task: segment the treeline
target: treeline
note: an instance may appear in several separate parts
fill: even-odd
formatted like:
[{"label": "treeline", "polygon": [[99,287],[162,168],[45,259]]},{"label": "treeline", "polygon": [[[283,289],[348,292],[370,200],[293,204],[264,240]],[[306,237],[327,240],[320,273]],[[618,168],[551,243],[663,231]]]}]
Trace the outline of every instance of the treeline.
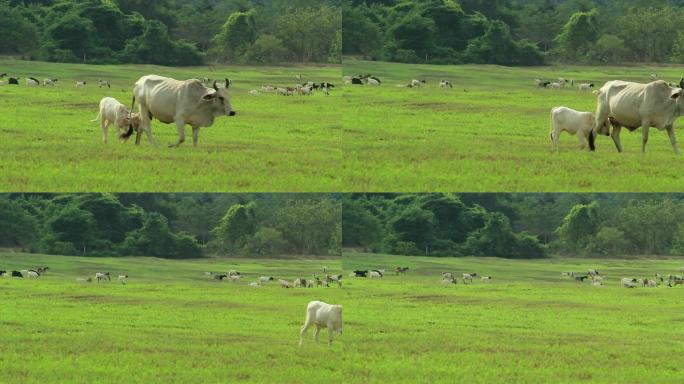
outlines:
[{"label": "treeline", "polygon": [[493,256],[509,258],[537,258],[551,255],[597,257],[618,257],[630,255],[684,255],[684,195],[644,194],[404,194],[356,194],[345,197],[343,204],[343,246],[371,252],[413,255],[446,256]]},{"label": "treeline", "polygon": [[344,26],[344,54],[359,55],[367,59],[414,63],[484,63],[506,65],[537,65],[547,62],[580,63],[670,62],[677,63],[684,60],[684,34],[679,27],[684,23],[684,0],[462,0],[343,0]]},{"label": "treeline", "polygon": [[340,202],[336,197],[327,195],[247,194],[69,194],[61,195],[39,194],[0,195],[0,247],[20,249],[27,252],[67,255],[106,256],[153,256],[167,258],[192,258],[206,256],[285,257],[289,255],[339,255],[341,243]]},{"label": "treeline", "polygon": [[199,0],[193,1],[169,0],[0,0],[0,34],[3,38],[0,54],[20,56],[27,59],[64,62],[106,63],[141,63],[180,66],[201,64],[205,62],[241,63],[320,62],[339,63],[342,42],[341,11],[335,0]]}]

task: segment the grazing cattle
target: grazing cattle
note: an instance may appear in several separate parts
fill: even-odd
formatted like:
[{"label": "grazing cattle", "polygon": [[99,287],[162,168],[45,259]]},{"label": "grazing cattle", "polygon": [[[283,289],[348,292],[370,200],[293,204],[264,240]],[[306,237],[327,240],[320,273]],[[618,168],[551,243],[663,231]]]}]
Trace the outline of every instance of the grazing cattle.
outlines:
[{"label": "grazing cattle", "polygon": [[420,87],[424,84],[426,84],[426,80],[420,80],[412,79],[410,83],[411,87]]},{"label": "grazing cattle", "polygon": [[591,91],[594,86],[596,86],[592,83],[581,83],[583,84],[579,84],[578,89],[579,92],[586,91]]},{"label": "grazing cattle", "polygon": [[644,286],[649,287],[657,287],[659,283],[659,282],[655,280],[645,279],[644,280]]},{"label": "grazing cattle", "polygon": [[578,282],[582,282],[590,276],[586,275],[582,275],[580,276],[574,276],[574,280]]},{"label": "grazing cattle", "polygon": [[335,87],[334,85],[328,82],[321,82],[319,86],[322,91],[327,95],[329,95],[331,90]]},{"label": "grazing cattle", "polygon": [[36,272],[38,271],[32,270],[28,270],[27,272],[27,276],[29,279],[34,278],[38,278],[40,275]]},{"label": "grazing cattle", "polygon": [[272,281],[275,279],[272,277],[260,276],[258,279],[259,283],[263,284],[265,283],[269,283],[267,282]]},{"label": "grazing cattle", "polygon": [[[218,88],[215,80],[212,88],[205,87],[198,79],[182,81],[154,75],[148,75],[140,78],[135,84],[134,90],[133,105],[138,101],[140,114],[140,129],[145,132],[150,142],[154,143],[151,132],[151,119],[156,118],[166,124],[175,123],[177,128],[178,140],[174,147],[180,146],[185,140],[185,125],[189,124],[192,128],[193,136],[193,145],[197,145],[200,127],[210,127],[217,116],[235,116],[236,112],[232,108],[227,88]],[[136,137],[136,144],[140,143],[140,130]],[[129,137],[132,133],[132,128],[127,134]]]},{"label": "grazing cattle", "polygon": [[118,282],[125,285],[126,284],[127,284],[128,275],[127,274],[125,275],[119,275],[118,278]]},{"label": "grazing cattle", "polygon": [[446,278],[452,279],[454,278],[452,273],[450,272],[442,272],[442,278],[444,279],[448,279]]},{"label": "grazing cattle", "polygon": [[37,272],[42,275],[43,273],[47,272],[48,269],[49,271],[49,267],[45,266],[47,267],[40,267],[36,269]]},{"label": "grazing cattle", "polygon": [[594,269],[588,269],[588,275],[593,277],[594,276],[599,276],[600,274],[598,270]]},{"label": "grazing cattle", "polygon": [[378,272],[373,270],[374,271],[370,271],[369,276],[369,278],[382,278],[382,274]]},{"label": "grazing cattle", "polygon": [[55,79],[45,78],[43,81],[43,86],[55,86],[58,80],[59,79]]},{"label": "grazing cattle", "polygon": [[232,270],[228,271],[228,276],[239,276],[241,275],[240,272],[239,272],[235,270]]},{"label": "grazing cattle", "polygon": [[131,114],[123,104],[111,97],[104,97],[99,104],[99,112],[96,118],[90,121],[94,122],[100,119],[101,125],[103,143],[108,143],[108,129],[110,125],[114,125],[117,135],[120,139],[125,140],[129,137],[122,134],[129,130],[139,130],[140,118],[138,114]]},{"label": "grazing cattle", "polygon": [[234,283],[235,282],[239,282],[241,280],[242,276],[240,275],[232,275],[234,276],[229,276],[229,280]]},{"label": "grazing cattle", "polygon": [[371,77],[367,79],[367,84],[370,85],[377,86],[381,85],[381,81],[377,78],[375,77]]},{"label": "grazing cattle", "polygon": [[449,276],[447,277],[443,277],[442,280],[442,284],[457,284],[457,278],[456,280],[453,276]]},{"label": "grazing cattle", "polygon": [[29,86],[36,86],[40,85],[40,82],[36,79],[32,77],[26,79],[26,85]]},{"label": "grazing cattle", "polygon": [[285,280],[281,279],[278,279],[279,283],[282,288],[291,288],[293,287],[292,283],[289,282]]},{"label": "grazing cattle", "polygon": [[[589,137],[590,150],[595,151],[595,137],[599,134],[611,135],[618,152],[622,152],[622,146],[620,140],[620,132],[623,126],[631,131],[642,128],[642,152],[644,154],[650,128],[654,127],[658,129],[667,131],[673,150],[678,153],[673,125],[675,119],[681,115],[684,108],[684,99],[681,94],[684,86],[684,78],[682,78],[678,88],[669,87],[664,81],[659,80],[648,84],[644,84],[621,81],[608,81],[600,90],[597,100],[596,122],[593,130]],[[608,121],[612,126],[612,133],[608,127]]]},{"label": "grazing cattle", "polygon": [[581,112],[563,106],[552,108],[550,115],[551,124],[550,133],[550,138],[552,142],[553,151],[558,151],[558,145],[560,134],[566,132],[572,135],[577,135],[580,149],[585,148],[585,140],[590,136],[595,124],[595,118],[593,114],[589,112]]},{"label": "grazing cattle", "polygon": [[21,272],[19,271],[13,270],[11,273],[11,277],[16,277],[23,278],[23,276]]},{"label": "grazing cattle", "polygon": [[95,274],[95,280],[98,282],[105,281],[109,281],[111,280],[109,271],[107,272],[101,273],[103,272],[99,272]]},{"label": "grazing cattle", "polygon": [[636,288],[637,286],[637,279],[631,278],[622,278],[621,281],[621,286],[627,288]]},{"label": "grazing cattle", "polygon": [[0,270],[0,277],[7,275],[7,271],[5,270]]},{"label": "grazing cattle", "polygon": [[368,276],[368,271],[366,270],[355,270],[354,272],[353,270],[354,277],[364,277],[364,278]]},{"label": "grazing cattle", "polygon": [[294,287],[304,287],[309,288],[313,287],[313,283],[312,281],[310,285],[309,283],[310,282],[303,278],[299,278],[294,280]]},{"label": "grazing cattle", "polygon": [[535,78],[534,83],[537,87],[546,88],[552,83],[549,81],[545,81],[541,79],[536,79]]},{"label": "grazing cattle", "polygon": [[471,283],[472,283],[473,278],[477,276],[477,274],[475,273],[463,273],[462,276],[463,282],[465,285],[467,280],[468,281]]},{"label": "grazing cattle", "polygon": [[109,81],[105,79],[100,79],[99,81],[98,79],[99,87],[100,88],[104,87],[111,88],[111,85]]},{"label": "grazing cattle", "polygon": [[75,280],[80,283],[88,283],[92,282],[92,278],[91,277],[85,278],[81,277],[77,277]]},{"label": "grazing cattle", "polygon": [[449,88],[453,88],[453,87],[452,83],[448,80],[440,80],[439,86],[440,88],[444,88],[448,87]]},{"label": "grazing cattle", "polygon": [[266,85],[261,87],[261,90],[266,93],[272,93],[276,91],[277,87],[272,86],[268,85]]},{"label": "grazing cattle", "polygon": [[491,282],[492,278],[491,276],[482,276],[481,279],[482,281],[487,283]]},{"label": "grazing cattle", "polygon": [[351,78],[351,84],[354,85],[362,85],[364,84],[364,80],[362,78],[354,77],[355,78]]},{"label": "grazing cattle", "polygon": [[214,278],[214,279],[222,281],[223,280],[227,279],[228,277],[227,275],[223,274],[217,274],[213,276]]},{"label": "grazing cattle", "polygon": [[77,81],[75,85],[75,87],[80,88],[80,87],[84,87],[87,83],[86,81]]},{"label": "grazing cattle", "polygon": [[327,285],[332,282],[336,282],[338,284],[338,288],[342,286],[342,282],[341,280],[343,276],[343,275],[339,274],[341,275],[326,275],[325,280]]},{"label": "grazing cattle", "polygon": [[548,84],[547,85],[546,87],[550,89],[560,89],[564,88],[565,83],[559,82],[552,82]]},{"label": "grazing cattle", "polygon": [[397,275],[402,274],[406,274],[406,273],[409,269],[409,267],[397,267],[395,271]]},{"label": "grazing cattle", "polygon": [[11,85],[19,85],[19,81],[20,79],[19,77],[13,78],[15,77],[10,77],[8,80],[8,84]]},{"label": "grazing cattle", "polygon": [[320,301],[310,301],[307,306],[305,322],[300,331],[300,337],[299,346],[301,347],[307,330],[311,325],[315,326],[314,335],[315,342],[318,342],[318,336],[321,328],[328,328],[328,345],[332,344],[334,333],[342,334],[343,329],[342,310],[342,305],[333,305]]}]

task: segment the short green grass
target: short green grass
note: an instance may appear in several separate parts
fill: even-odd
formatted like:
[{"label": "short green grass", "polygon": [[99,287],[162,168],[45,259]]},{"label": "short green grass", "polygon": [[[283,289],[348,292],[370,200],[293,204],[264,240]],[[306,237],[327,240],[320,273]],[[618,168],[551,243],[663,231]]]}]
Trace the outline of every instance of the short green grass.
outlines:
[{"label": "short green grass", "polygon": [[[178,261],[149,258],[90,258],[0,253],[0,269],[9,270],[49,265],[50,271],[38,279],[0,278],[0,328],[3,340],[0,344],[0,383],[80,383],[87,382],[110,383],[220,383],[243,382],[266,383],[309,383],[314,380],[342,382],[343,336],[329,347],[323,342],[317,345],[309,338],[301,350],[297,345],[307,303],[311,300],[322,300],[333,303],[345,301],[346,292],[338,287],[283,289],[274,284],[256,288],[246,285],[261,274],[284,278],[307,277],[327,266],[338,272],[341,267],[340,259],[262,260],[222,259]],[[219,282],[203,276],[205,271],[225,271],[236,268],[248,277],[240,283]],[[78,283],[74,278],[91,276],[98,271],[110,271],[115,280],[109,283]],[[129,273],[128,285],[122,285],[115,281],[119,273]]]},{"label": "short green grass", "polygon": [[[314,81],[329,81],[340,85],[340,66],[304,67],[217,67],[173,68],[144,65],[101,66],[0,60],[0,72],[21,77],[20,86],[0,86],[0,191],[80,192],[85,191],[149,192],[282,191],[328,192],[340,190],[340,142],[341,120],[339,91],[329,96],[319,94],[309,97],[284,97],[271,94],[252,96],[247,92],[267,84],[291,86],[296,82],[295,73]],[[218,117],[212,127],[201,129],[199,147],[192,147],[191,128],[186,126],[186,143],[176,150],[166,147],[178,139],[175,126],[154,121],[152,129],[158,148],[148,144],[145,137],[137,148],[132,140],[119,145],[110,127],[109,145],[102,144],[99,122],[89,122],[97,116],[100,98],[111,95],[126,105],[131,105],[133,84],[141,75],[156,74],[181,79],[203,77],[233,79],[232,104],[238,115],[234,118]],[[57,87],[26,87],[24,79],[29,76],[59,78]],[[97,81],[101,78],[109,79],[113,88],[98,88]],[[75,80],[86,80],[86,88],[75,88]]]},{"label": "short green grass", "polygon": [[[559,154],[551,153],[549,112],[552,107],[563,105],[574,109],[595,112],[596,98],[590,93],[579,94],[577,89],[553,90],[539,89],[532,84],[535,78],[555,79],[559,77],[573,78],[580,82],[594,82],[599,88],[608,80],[618,79],[647,82],[651,73],[657,73],[661,79],[677,82],[684,73],[682,67],[559,67],[512,68],[484,65],[443,66],[399,64],[348,60],[343,63],[344,75],[372,74],[384,80],[380,87],[346,86],[343,99],[343,187],[345,191],[384,191],[565,192],[584,191],[653,192],[681,190],[684,181],[681,170],[684,158],[674,155],[666,133],[651,129],[646,155],[641,155],[641,129],[633,133],[623,130],[622,141],[625,152],[618,155],[610,138],[604,136],[597,138],[597,152],[579,151],[576,137],[562,134]],[[407,83],[412,79],[427,79],[428,83],[420,89],[407,89],[396,86]],[[454,85],[454,89],[438,89],[439,79],[449,79]],[[681,123],[674,124],[678,135],[682,138]]]},{"label": "short green grass", "polygon": [[[369,383],[458,383],[569,383],[582,382],[615,383],[677,382],[684,374],[679,355],[684,345],[682,304],[684,288],[620,288],[618,282],[621,277],[652,277],[655,272],[676,273],[684,264],[683,260],[612,260],[558,259],[519,261],[490,258],[431,258],[349,253],[343,255],[344,270],[386,268],[389,273],[382,279],[350,278],[344,287],[350,294],[345,303],[345,357],[349,371],[344,373],[350,382]],[[606,276],[607,285],[601,288],[560,278],[563,271],[585,271],[593,266]],[[494,277],[488,285],[477,278],[472,285],[442,285],[441,274],[446,271],[457,273],[473,272]],[[396,276],[390,269],[406,265],[411,268],[405,276]]]}]

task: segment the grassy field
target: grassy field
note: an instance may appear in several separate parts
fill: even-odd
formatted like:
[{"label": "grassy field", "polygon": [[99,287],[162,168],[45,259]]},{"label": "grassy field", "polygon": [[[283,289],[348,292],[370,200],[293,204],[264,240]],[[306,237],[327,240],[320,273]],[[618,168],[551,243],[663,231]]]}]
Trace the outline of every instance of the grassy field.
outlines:
[{"label": "grassy field", "polygon": [[[543,192],[604,191],[637,192],[680,191],[684,181],[679,166],[684,160],[673,153],[666,133],[652,129],[645,156],[641,155],[641,129],[634,133],[623,130],[622,141],[625,152],[618,155],[610,137],[598,137],[596,153],[579,152],[577,138],[562,134],[559,154],[551,153],[549,112],[552,107],[563,105],[574,109],[595,112],[596,98],[590,93],[579,94],[577,89],[553,90],[539,89],[532,84],[535,78],[555,79],[559,77],[594,83],[599,87],[606,81],[616,79],[648,82],[650,73],[656,73],[666,81],[677,82],[684,73],[683,68],[607,67],[564,67],[514,68],[475,65],[451,66],[409,65],[358,61],[346,61],[343,66],[344,75],[372,74],[384,81],[380,87],[345,86],[342,142],[343,154],[343,187],[345,191],[408,191]],[[421,89],[400,88],[396,85],[408,83],[412,79],[427,79],[428,83]],[[454,85],[453,89],[438,89],[439,79],[449,79]],[[674,124],[681,139],[682,121]]]},{"label": "grassy field", "polygon": [[[218,191],[338,191],[340,187],[340,145],[341,119],[339,91],[328,97],[320,93],[310,97],[282,97],[271,94],[252,96],[247,93],[266,84],[293,86],[296,73],[315,81],[340,82],[341,67],[230,67],[172,68],[142,65],[102,66],[0,60],[0,72],[21,77],[20,86],[0,86],[0,191],[82,192],[105,191],[181,192]],[[186,126],[186,143],[178,149],[166,148],[177,139],[176,126],[153,122],[153,135],[160,145],[154,148],[143,137],[143,145],[136,147],[132,140],[119,145],[110,127],[109,145],[103,144],[99,122],[89,122],[97,116],[100,98],[111,95],[128,106],[131,102],[133,84],[141,75],[157,74],[181,79],[203,77],[233,79],[232,104],[237,113],[235,118],[218,117],[212,127],[201,129],[198,148],[192,147],[191,128]],[[57,87],[26,87],[26,76],[59,78]],[[99,88],[96,81],[101,78],[109,79],[113,88]],[[74,88],[75,80],[87,81],[86,88]]]},{"label": "grassy field", "polygon": [[[683,260],[606,260],[556,259],[529,261],[515,261],[491,258],[441,258],[407,257],[350,253],[343,255],[344,270],[409,266],[410,270],[406,276],[396,276],[392,272],[382,279],[351,278],[344,287],[350,294],[345,305],[345,356],[349,369],[345,375],[349,378],[365,378],[354,382],[381,383],[405,382],[410,383],[464,382],[481,383],[572,383],[576,382],[619,383],[674,382],[680,380],[684,372],[679,355],[684,345],[681,329],[684,324],[682,287],[670,288],[665,287],[628,289],[617,287],[621,277],[652,277],[655,272],[676,272],[684,264]],[[597,287],[560,278],[561,271],[584,271],[593,266],[606,276],[607,286]],[[477,280],[471,285],[442,285],[440,276],[443,271],[476,273],[493,276],[493,281],[487,284]]]},{"label": "grassy field", "polygon": [[[236,259],[173,261],[150,258],[84,258],[2,253],[0,257],[0,269],[21,269],[48,265],[51,271],[37,279],[0,278],[0,325],[3,335],[0,351],[1,382],[43,383],[48,382],[74,383],[87,382],[138,383],[162,382],[171,383],[247,382],[264,383],[310,383],[312,375],[323,381],[341,382],[342,342],[337,340],[330,348],[323,342],[316,346],[309,338],[301,350],[297,346],[299,329],[303,323],[307,301],[321,299],[328,302],[344,302],[347,294],[340,288],[282,289],[273,284],[256,289],[245,284],[261,274],[284,278],[309,277],[326,265],[336,272],[342,267],[339,259],[304,260],[242,260]],[[130,275],[127,286],[116,283],[77,283],[75,277],[93,276],[96,271],[110,271],[115,279],[122,272]],[[204,271],[225,271],[235,268],[248,276],[245,282],[237,284],[205,278]]]}]

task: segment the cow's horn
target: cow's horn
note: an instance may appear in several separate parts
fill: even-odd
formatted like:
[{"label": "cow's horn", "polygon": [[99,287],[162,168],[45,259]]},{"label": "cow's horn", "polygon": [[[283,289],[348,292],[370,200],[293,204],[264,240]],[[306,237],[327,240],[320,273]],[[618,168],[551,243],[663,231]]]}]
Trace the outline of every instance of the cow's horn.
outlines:
[{"label": "cow's horn", "polygon": [[684,88],[684,78],[683,76],[680,80],[679,84],[680,88]]},{"label": "cow's horn", "polygon": [[218,91],[217,82],[217,80],[214,80],[213,84],[213,88]]}]

